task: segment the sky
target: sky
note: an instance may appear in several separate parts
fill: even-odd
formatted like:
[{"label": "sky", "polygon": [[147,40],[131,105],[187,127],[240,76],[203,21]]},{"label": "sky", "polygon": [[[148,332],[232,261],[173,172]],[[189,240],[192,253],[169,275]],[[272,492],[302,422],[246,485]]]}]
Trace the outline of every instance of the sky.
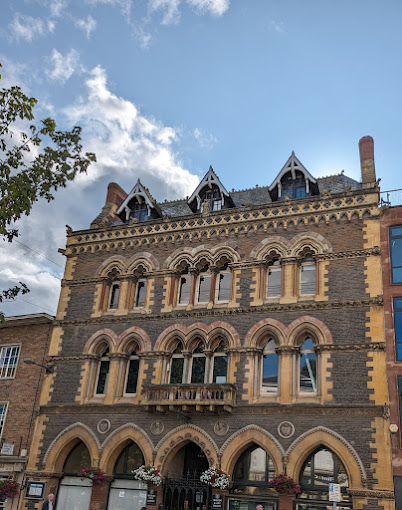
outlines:
[{"label": "sky", "polygon": [[18,222],[19,242],[0,241],[0,288],[4,289],[23,281],[30,287],[30,293],[0,306],[6,316],[56,311],[65,260],[57,250],[65,246],[66,223],[75,230],[87,228],[104,206],[108,182],[118,182],[128,193],[139,177],[158,201],[189,197],[211,164],[228,190],[270,185],[293,150],[314,177],[341,173],[360,181],[358,140],[367,134],[374,137],[376,168],[382,190],[402,188],[402,180],[396,155],[401,139],[401,72],[402,32],[400,28],[402,2],[391,0],[211,0],[2,0],[0,26],[1,88],[17,85],[39,101],[35,110],[36,121],[52,116],[61,130],[81,125],[83,150],[96,152],[97,162],[65,189],[56,193],[54,202],[36,202],[30,216]]}]

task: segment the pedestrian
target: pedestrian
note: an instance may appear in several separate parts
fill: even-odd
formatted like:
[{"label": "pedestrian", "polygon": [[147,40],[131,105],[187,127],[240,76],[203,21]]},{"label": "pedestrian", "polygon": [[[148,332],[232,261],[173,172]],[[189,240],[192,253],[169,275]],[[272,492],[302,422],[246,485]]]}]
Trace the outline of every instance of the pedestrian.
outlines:
[{"label": "pedestrian", "polygon": [[43,504],[42,506],[42,510],[54,510],[55,507],[54,504],[55,495],[53,493],[49,493],[47,499]]}]

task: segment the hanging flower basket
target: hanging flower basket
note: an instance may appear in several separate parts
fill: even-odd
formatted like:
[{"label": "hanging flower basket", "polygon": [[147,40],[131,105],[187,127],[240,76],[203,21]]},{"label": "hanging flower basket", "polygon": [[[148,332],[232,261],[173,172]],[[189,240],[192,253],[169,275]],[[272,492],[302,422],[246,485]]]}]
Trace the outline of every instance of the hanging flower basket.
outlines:
[{"label": "hanging flower basket", "polygon": [[103,472],[100,468],[86,466],[88,467],[82,467],[78,473],[76,474],[82,479],[86,478],[92,480],[93,483],[101,484],[107,482],[108,478]]},{"label": "hanging flower basket", "polygon": [[8,498],[12,498],[19,495],[19,485],[16,481],[9,479],[6,480],[4,480],[0,481],[0,500],[4,501],[4,500]]},{"label": "hanging flower basket", "polygon": [[212,488],[225,489],[229,486],[229,476],[227,473],[216,467],[211,467],[202,473],[200,479],[201,481],[211,486]]},{"label": "hanging flower basket", "polygon": [[301,488],[292,478],[285,474],[281,474],[275,475],[267,484],[272,488],[279,494],[283,494],[296,495],[301,493]]},{"label": "hanging flower basket", "polygon": [[136,480],[141,481],[147,484],[152,484],[158,486],[161,484],[162,480],[160,470],[153,466],[149,465],[147,466],[143,465],[137,469],[132,471]]}]

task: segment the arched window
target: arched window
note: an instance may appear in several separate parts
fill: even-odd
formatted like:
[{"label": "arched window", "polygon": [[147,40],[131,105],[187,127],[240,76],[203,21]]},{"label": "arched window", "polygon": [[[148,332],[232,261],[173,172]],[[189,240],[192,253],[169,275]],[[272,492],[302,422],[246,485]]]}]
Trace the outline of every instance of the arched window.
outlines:
[{"label": "arched window", "polygon": [[191,276],[189,273],[189,268],[187,264],[180,272],[180,275],[178,285],[177,304],[182,305],[188,305],[190,300],[191,280]]},{"label": "arched window", "polygon": [[282,292],[282,271],[281,262],[278,258],[274,258],[268,262],[267,275],[266,297],[268,298],[281,296]]},{"label": "arched window", "polygon": [[117,309],[118,307],[119,298],[120,290],[120,282],[114,280],[111,284],[110,288],[109,309]]},{"label": "arched window", "polygon": [[218,344],[213,353],[212,358],[212,364],[213,368],[212,373],[212,383],[227,383],[228,362],[228,358],[226,352],[226,348],[224,342],[221,340]]},{"label": "arched window", "polygon": [[206,358],[204,352],[205,347],[203,341],[199,341],[192,353],[191,364],[191,383],[199,384],[205,382],[205,374]]},{"label": "arched window", "polygon": [[67,475],[75,476],[79,471],[82,467],[91,466],[91,460],[89,451],[86,445],[80,440],[72,449],[68,455],[64,463],[63,469],[63,473]]},{"label": "arched window", "polygon": [[210,303],[211,285],[211,279],[212,275],[210,271],[209,265],[210,264],[206,263],[201,267],[197,282],[197,294],[196,299],[197,303]]},{"label": "arched window", "polygon": [[244,451],[237,461],[233,473],[233,486],[232,491],[236,493],[251,494],[259,495],[269,493],[269,489],[266,484],[274,474],[274,466],[272,461],[264,449],[255,444]]},{"label": "arched window", "polygon": [[274,339],[270,338],[264,347],[262,360],[261,367],[261,393],[274,393],[278,391],[278,371],[279,365],[278,361],[278,356],[276,352],[276,344]]},{"label": "arched window", "polygon": [[299,381],[299,389],[301,393],[317,393],[317,356],[314,347],[314,341],[308,336],[300,347]]},{"label": "arched window", "polygon": [[231,271],[228,266],[228,262],[226,262],[220,269],[217,274],[216,285],[216,301],[219,303],[224,303],[229,302],[231,293],[231,287],[232,275]]},{"label": "arched window", "polygon": [[181,342],[179,341],[172,354],[172,357],[170,363],[170,381],[169,379],[170,384],[180,384],[183,382],[184,362],[184,357],[182,353],[183,347]]},{"label": "arched window", "polygon": [[301,470],[300,477],[300,483],[303,494],[311,499],[319,499],[326,500],[328,496],[328,484],[333,483],[341,485],[341,493],[343,501],[349,501],[349,497],[347,493],[347,488],[349,484],[347,472],[341,460],[330,450],[323,446],[316,450],[313,454],[308,457]]},{"label": "arched window", "polygon": [[98,395],[102,395],[106,394],[107,385],[108,381],[110,365],[109,352],[109,347],[105,346],[101,353],[100,357],[96,389],[95,393]]},{"label": "arched window", "polygon": [[145,463],[143,455],[141,450],[136,443],[130,442],[123,450],[118,457],[114,467],[113,473],[116,478],[134,478],[132,471],[136,469]]},{"label": "arched window", "polygon": [[137,386],[139,370],[139,363],[140,361],[138,355],[139,348],[138,344],[135,344],[132,349],[130,355],[128,363],[126,380],[125,389],[125,394],[137,394]]},{"label": "arched window", "polygon": [[316,293],[316,264],[312,253],[307,253],[301,261],[300,268],[300,295],[311,295]]}]

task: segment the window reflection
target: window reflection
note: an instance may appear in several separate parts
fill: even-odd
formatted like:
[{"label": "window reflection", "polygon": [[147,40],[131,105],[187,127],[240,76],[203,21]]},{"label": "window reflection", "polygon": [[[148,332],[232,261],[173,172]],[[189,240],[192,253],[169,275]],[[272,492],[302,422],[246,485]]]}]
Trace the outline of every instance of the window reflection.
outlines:
[{"label": "window reflection", "polygon": [[233,473],[233,492],[237,493],[254,494],[260,494],[265,492],[269,492],[267,485],[268,480],[273,476],[274,472],[273,462],[265,451],[260,446],[253,445],[241,455],[236,463]]},{"label": "window reflection", "polygon": [[196,348],[194,349],[192,358],[191,381],[191,383],[205,383],[205,370],[206,360],[204,352],[204,346],[203,342],[199,342]]},{"label": "window reflection", "polygon": [[114,475],[118,477],[130,478],[134,478],[132,471],[144,464],[144,458],[142,453],[138,445],[132,442],[126,446],[119,456],[116,462],[114,469]]},{"label": "window reflection", "polygon": [[182,344],[183,343],[179,342],[176,347],[172,354],[171,364],[170,369],[170,384],[182,384],[183,380],[184,358],[182,352]]},{"label": "window reflection", "polygon": [[276,345],[275,341],[271,338],[267,343],[264,348],[262,363],[262,376],[261,380],[262,392],[266,393],[270,393],[277,392],[278,388],[278,356],[276,353]]},{"label": "window reflection", "polygon": [[312,393],[317,391],[316,379],[317,361],[317,357],[314,348],[314,344],[311,338],[309,336],[301,346],[300,351],[300,375],[299,379],[301,392],[308,392]]}]

